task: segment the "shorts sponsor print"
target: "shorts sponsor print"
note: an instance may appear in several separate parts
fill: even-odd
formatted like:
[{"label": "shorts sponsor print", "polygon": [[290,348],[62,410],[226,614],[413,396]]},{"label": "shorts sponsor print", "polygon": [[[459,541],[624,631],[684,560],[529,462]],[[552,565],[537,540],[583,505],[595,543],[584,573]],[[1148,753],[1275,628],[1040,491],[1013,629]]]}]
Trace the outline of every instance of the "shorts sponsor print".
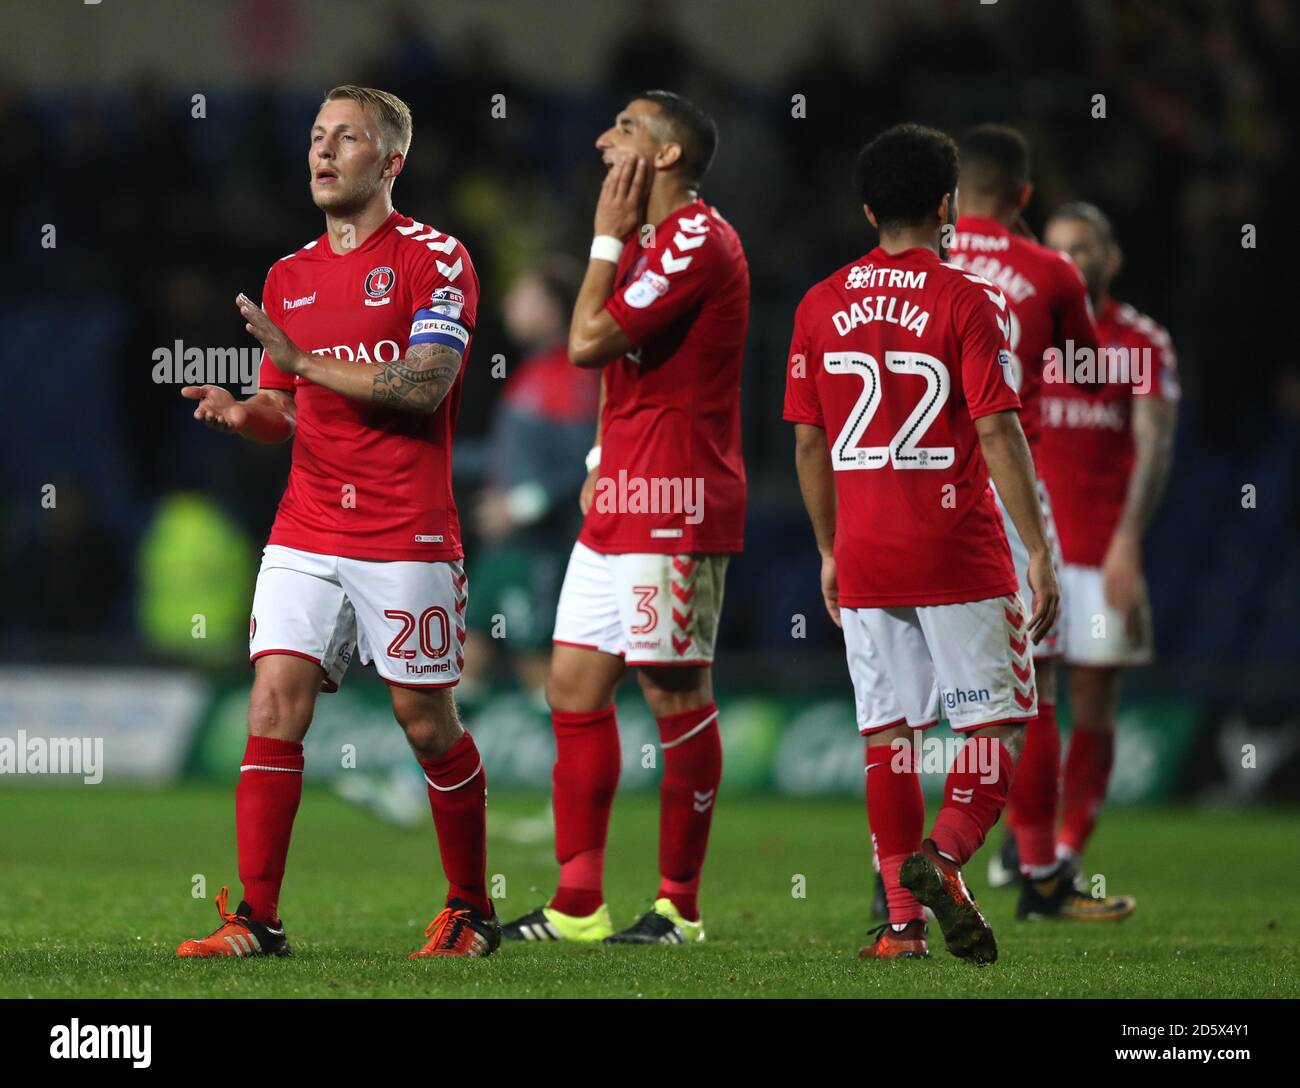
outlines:
[{"label": "shorts sponsor print", "polygon": [[713,662],[728,556],[708,554],[600,553],[579,542],[573,548],[559,598],[553,641],[623,656],[629,665],[701,665]]},{"label": "shorts sponsor print", "polygon": [[844,608],[840,610],[849,670],[854,689],[859,731],[865,735],[903,724],[915,729],[927,728],[945,717],[956,732],[992,725],[1029,719],[1037,715],[1037,699],[1027,611],[1018,593],[985,600],[953,604],[883,608]]},{"label": "shorts sponsor print", "polygon": [[250,626],[250,660],[278,652],[316,661],[324,671],[323,690],[336,691],[355,653],[391,684],[414,687],[445,687],[457,684],[463,663],[464,621],[468,585],[461,561],[362,560],[320,554],[278,545],[267,545],[257,580]]}]

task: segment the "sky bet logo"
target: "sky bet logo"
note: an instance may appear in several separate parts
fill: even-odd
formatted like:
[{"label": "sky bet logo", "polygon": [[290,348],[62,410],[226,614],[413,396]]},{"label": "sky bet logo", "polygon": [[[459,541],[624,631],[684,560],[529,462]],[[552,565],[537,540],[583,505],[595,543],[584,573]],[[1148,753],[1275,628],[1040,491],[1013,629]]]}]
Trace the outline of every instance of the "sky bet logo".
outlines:
[{"label": "sky bet logo", "polygon": [[944,706],[950,710],[968,703],[987,703],[991,697],[988,689],[973,689],[965,691],[957,689],[953,691],[943,691],[941,695]]}]

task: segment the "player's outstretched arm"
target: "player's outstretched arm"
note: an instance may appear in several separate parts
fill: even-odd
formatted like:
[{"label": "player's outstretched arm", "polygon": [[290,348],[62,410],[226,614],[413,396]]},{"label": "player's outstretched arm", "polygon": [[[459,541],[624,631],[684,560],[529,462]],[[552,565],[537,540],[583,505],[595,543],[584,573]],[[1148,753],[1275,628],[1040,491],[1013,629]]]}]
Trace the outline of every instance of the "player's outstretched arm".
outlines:
[{"label": "player's outstretched arm", "polygon": [[1009,410],[980,417],[974,421],[980,442],[982,454],[993,482],[1029,554],[1029,578],[1032,595],[1031,637],[1036,645],[1048,633],[1056,618],[1060,595],[1037,492],[1033,463],[1016,411]]},{"label": "player's outstretched arm", "polygon": [[185,398],[198,401],[193,417],[218,432],[238,434],[255,441],[270,444],[284,442],[293,435],[296,423],[296,406],[291,393],[278,390],[262,390],[247,400],[239,401],[228,391],[218,385],[184,386],[181,391]]},{"label": "player's outstretched arm", "polygon": [[837,579],[834,556],[837,501],[832,463],[824,428],[815,425],[796,423],[795,428],[795,460],[802,496],[811,521],[822,562],[821,583],[825,607],[836,626],[842,626],[839,614]]},{"label": "player's outstretched arm", "polygon": [[278,368],[287,374],[293,374],[353,399],[419,414],[430,414],[436,411],[455,381],[462,363],[461,353],[443,344],[422,344],[410,346],[402,359],[374,366],[361,366],[326,355],[318,355],[303,351],[269,317],[260,307],[242,294],[237,298],[237,306],[247,322],[246,329],[257,338]]}]

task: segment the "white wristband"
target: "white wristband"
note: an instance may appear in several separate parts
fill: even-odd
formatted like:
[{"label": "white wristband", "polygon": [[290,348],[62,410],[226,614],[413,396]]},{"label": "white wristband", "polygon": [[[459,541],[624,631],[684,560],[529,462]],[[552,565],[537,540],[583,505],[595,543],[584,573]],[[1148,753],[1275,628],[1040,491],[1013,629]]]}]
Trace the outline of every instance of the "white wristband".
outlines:
[{"label": "white wristband", "polygon": [[624,242],[614,236],[606,235],[596,235],[593,239],[589,255],[590,259],[606,261],[617,264],[621,258],[624,247]]},{"label": "white wristband", "polygon": [[586,467],[589,472],[598,467],[601,461],[601,445],[596,445],[590,450],[586,456],[585,463]]}]

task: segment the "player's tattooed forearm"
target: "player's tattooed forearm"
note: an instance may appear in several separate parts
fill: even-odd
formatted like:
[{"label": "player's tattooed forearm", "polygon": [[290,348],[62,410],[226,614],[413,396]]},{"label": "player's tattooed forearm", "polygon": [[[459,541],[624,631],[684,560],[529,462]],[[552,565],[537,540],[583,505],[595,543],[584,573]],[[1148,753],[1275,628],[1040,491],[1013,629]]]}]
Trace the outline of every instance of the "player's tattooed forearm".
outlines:
[{"label": "player's tattooed forearm", "polygon": [[411,412],[428,413],[435,411],[455,381],[461,365],[461,355],[453,349],[442,345],[418,345],[410,349],[404,358],[381,366],[375,372],[373,382],[373,403]]}]

